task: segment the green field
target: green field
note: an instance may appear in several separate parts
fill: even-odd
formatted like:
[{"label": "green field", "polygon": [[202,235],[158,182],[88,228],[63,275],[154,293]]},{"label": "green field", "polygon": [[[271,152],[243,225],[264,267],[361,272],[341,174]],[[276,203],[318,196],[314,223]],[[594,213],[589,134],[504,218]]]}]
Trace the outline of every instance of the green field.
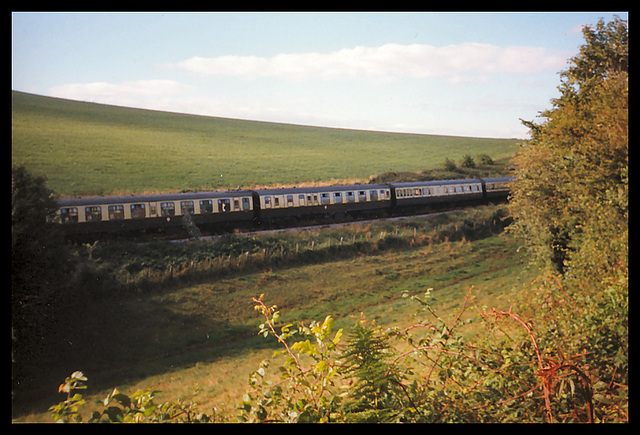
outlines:
[{"label": "green field", "polygon": [[405,134],[323,128],[216,118],[127,108],[44,97],[12,91],[12,164],[23,164],[34,174],[47,176],[49,187],[60,195],[102,195],[114,193],[140,193],[282,185],[335,181],[368,182],[371,176],[391,171],[417,171],[441,167],[446,157],[458,162],[465,155],[489,154],[495,161],[513,155],[519,141],[515,139],[495,139]]},{"label": "green field", "polygon": [[[524,282],[531,278],[513,240],[496,235],[494,225],[505,216],[490,207],[427,218],[357,225],[341,229],[321,229],[274,236],[230,236],[219,243],[208,242],[179,252],[174,245],[120,248],[99,244],[76,284],[83,307],[57,326],[68,335],[53,355],[41,355],[31,385],[24,385],[13,412],[18,421],[51,421],[46,409],[61,399],[56,392],[60,382],[74,370],[83,370],[89,378],[88,403],[116,387],[128,393],[140,388],[160,389],[162,399],[190,398],[196,386],[201,391],[197,399],[205,413],[215,407],[229,418],[247,386],[247,375],[273,353],[274,345],[256,334],[260,321],[250,299],[264,293],[266,302],[280,306],[287,321],[321,319],[331,314],[339,325],[348,329],[361,314],[383,325],[404,325],[416,307],[402,296],[405,290],[418,295],[432,286],[439,310],[454,314],[465,294],[472,289],[478,302],[507,307]],[[308,127],[185,115],[76,102],[12,92],[12,162],[48,179],[48,187],[62,195],[154,192],[336,182],[366,182],[384,173],[408,173],[440,168],[446,158],[459,162],[464,155],[486,154],[503,163],[516,152],[518,140],[490,139],[400,134]],[[85,247],[77,246],[77,255],[86,256]]]},{"label": "green field", "polygon": [[[267,261],[263,262],[262,249],[256,249],[247,265],[243,254],[223,255],[220,260],[225,273],[218,269],[212,277],[175,279],[155,288],[147,286],[141,291],[95,297],[69,320],[80,326],[56,359],[58,377],[49,375],[33,389],[34,397],[21,410],[19,421],[52,421],[45,408],[61,399],[56,390],[60,380],[78,368],[88,375],[90,388],[85,392],[89,409],[94,398],[103,399],[114,386],[128,395],[139,389],[151,388],[161,390],[160,400],[191,398],[195,388],[199,389],[197,401],[202,412],[210,412],[213,407],[228,416],[235,416],[235,409],[247,387],[248,374],[257,368],[262,359],[270,359],[277,344],[257,334],[261,318],[253,308],[252,298],[264,294],[266,303],[277,304],[283,315],[282,322],[321,320],[329,314],[336,319],[336,326],[349,330],[360,316],[387,326],[408,326],[418,305],[403,297],[405,291],[420,295],[428,288],[433,288],[433,307],[444,316],[457,316],[463,299],[469,291],[474,295],[476,303],[507,309],[533,275],[524,265],[524,257],[517,254],[518,243],[503,234],[483,238],[484,230],[471,222],[489,222],[496,208],[462,211],[446,216],[356,225],[339,229],[319,229],[275,236],[257,236],[253,242],[267,247]],[[106,246],[94,252],[100,263],[126,261]],[[178,258],[176,252],[150,250],[144,262],[153,263],[152,258]],[[283,250],[286,262],[282,263],[280,246],[288,247],[300,242],[300,252]],[[191,247],[167,247],[174,250],[197,250],[198,245]],[[316,241],[314,256],[308,255],[312,239]],[[240,243],[242,239],[233,236],[231,241]],[[480,238],[471,242],[465,235]]]}]

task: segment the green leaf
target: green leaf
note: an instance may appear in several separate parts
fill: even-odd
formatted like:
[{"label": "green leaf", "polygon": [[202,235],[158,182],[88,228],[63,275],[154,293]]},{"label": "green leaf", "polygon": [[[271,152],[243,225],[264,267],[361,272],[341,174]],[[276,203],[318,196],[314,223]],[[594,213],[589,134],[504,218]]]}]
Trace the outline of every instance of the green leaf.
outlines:
[{"label": "green leaf", "polygon": [[309,340],[305,340],[307,341],[300,342],[296,342],[292,347],[293,350],[296,350],[302,353],[305,353],[310,355],[314,355],[318,353],[316,346],[312,344]]},{"label": "green leaf", "polygon": [[126,407],[130,407],[131,405],[131,400],[128,396],[124,394],[119,393],[115,395],[112,398],[122,405]]}]

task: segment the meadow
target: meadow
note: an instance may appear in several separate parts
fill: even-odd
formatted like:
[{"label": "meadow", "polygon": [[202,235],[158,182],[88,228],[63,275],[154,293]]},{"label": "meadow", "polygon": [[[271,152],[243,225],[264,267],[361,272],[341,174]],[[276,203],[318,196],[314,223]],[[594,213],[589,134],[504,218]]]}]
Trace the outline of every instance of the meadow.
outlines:
[{"label": "meadow", "polygon": [[390,133],[314,127],[208,117],[135,109],[50,98],[12,91],[12,164],[23,164],[33,174],[46,176],[48,187],[61,196],[234,189],[240,187],[299,185],[305,183],[368,182],[372,178],[388,172],[411,172],[440,168],[447,157],[457,162],[465,155],[487,154],[495,160],[511,157],[518,147],[519,140]]},{"label": "meadow", "polygon": [[[215,241],[181,245],[162,243],[147,246],[98,244],[75,247],[77,257],[84,260],[73,279],[74,301],[80,308],[60,321],[61,344],[52,355],[42,355],[39,371],[14,403],[14,421],[51,421],[47,408],[61,399],[57,391],[59,383],[74,370],[83,370],[89,378],[86,403],[102,398],[115,387],[128,394],[145,387],[160,390],[160,399],[191,399],[195,389],[200,409],[231,417],[246,388],[247,375],[274,352],[275,342],[258,335],[259,316],[253,309],[252,298],[264,294],[266,303],[279,305],[284,321],[312,321],[333,315],[338,327],[350,328],[361,316],[383,325],[405,325],[416,308],[403,294],[419,294],[432,287],[437,309],[454,314],[466,293],[472,290],[478,303],[505,306],[531,276],[513,240],[500,235],[507,216],[501,208],[489,207],[433,217],[250,237],[231,235]],[[464,155],[490,155],[501,171],[518,146],[518,140],[415,135],[309,127],[176,114],[69,101],[12,92],[12,163],[25,165],[33,174],[47,177],[47,186],[59,195],[97,195],[344,182],[388,181],[397,177],[452,176],[441,169],[446,158],[459,162]],[[461,172],[462,176],[482,176],[483,167],[476,172]]]},{"label": "meadow", "polygon": [[[86,395],[89,410],[93,399],[103,399],[114,386],[127,394],[146,388],[159,390],[159,400],[192,399],[196,390],[195,400],[202,411],[232,417],[247,387],[248,374],[257,368],[262,359],[271,359],[277,345],[272,338],[266,339],[257,333],[262,319],[253,309],[252,298],[264,294],[266,303],[278,305],[284,322],[321,320],[329,314],[336,319],[336,326],[348,331],[358,319],[363,318],[381,325],[407,327],[418,307],[402,295],[406,292],[419,295],[432,288],[432,306],[444,316],[457,316],[465,294],[472,292],[476,304],[508,308],[534,273],[525,267],[524,257],[516,253],[518,245],[490,222],[502,214],[494,208],[456,212],[450,215],[370,224],[358,224],[344,228],[307,230],[281,235],[256,236],[252,244],[270,247],[265,260],[259,248],[252,264],[243,263],[245,245],[236,252],[220,255],[222,264],[206,276],[174,274],[172,279],[158,280],[153,286],[141,278],[153,272],[138,273],[137,291],[116,291],[109,295],[92,294],[82,310],[74,313],[73,322],[81,326],[69,340],[74,345],[60,351],[59,374],[65,376],[80,367],[89,378]],[[54,377],[41,384],[38,397],[17,421],[51,421],[46,408],[56,402],[56,387],[61,380]],[[179,257],[176,252],[192,252],[213,248],[195,245],[171,246],[157,255],[151,252],[142,257],[159,276],[166,270],[181,268],[168,260]],[[104,246],[92,252],[97,263],[126,263],[115,247]],[[291,247],[304,242],[304,248],[296,253]],[[316,240],[312,256],[310,245]]]}]

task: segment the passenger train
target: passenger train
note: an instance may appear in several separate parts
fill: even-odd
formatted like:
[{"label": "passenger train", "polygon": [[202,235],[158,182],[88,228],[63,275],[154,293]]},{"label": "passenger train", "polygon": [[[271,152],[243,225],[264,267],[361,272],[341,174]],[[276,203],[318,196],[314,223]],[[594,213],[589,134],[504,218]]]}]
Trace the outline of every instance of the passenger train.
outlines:
[{"label": "passenger train", "polygon": [[405,214],[420,210],[503,201],[508,197],[510,177],[500,178],[466,179],[413,182],[397,182],[385,184],[339,185],[332,186],[221,191],[163,194],[67,198],[58,200],[59,208],[53,221],[60,224],[67,235],[72,238],[111,234],[124,234],[158,232],[169,234],[182,232],[187,226],[192,224],[207,232],[220,232],[250,227],[290,226],[298,222],[342,220],[380,217]]}]

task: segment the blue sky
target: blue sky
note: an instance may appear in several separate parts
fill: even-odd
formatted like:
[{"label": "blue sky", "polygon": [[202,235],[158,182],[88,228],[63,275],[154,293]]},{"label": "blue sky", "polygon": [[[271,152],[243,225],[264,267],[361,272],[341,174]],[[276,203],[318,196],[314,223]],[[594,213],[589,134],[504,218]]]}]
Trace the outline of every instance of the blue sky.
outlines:
[{"label": "blue sky", "polygon": [[567,60],[576,55],[584,40],[580,28],[617,15],[628,20],[626,12],[544,13],[148,13],[12,13],[12,89],[43,95],[125,106],[244,119],[370,130],[483,137],[528,137],[519,119],[534,120],[540,111],[550,108],[550,100],[558,96],[559,72],[568,67]]}]

